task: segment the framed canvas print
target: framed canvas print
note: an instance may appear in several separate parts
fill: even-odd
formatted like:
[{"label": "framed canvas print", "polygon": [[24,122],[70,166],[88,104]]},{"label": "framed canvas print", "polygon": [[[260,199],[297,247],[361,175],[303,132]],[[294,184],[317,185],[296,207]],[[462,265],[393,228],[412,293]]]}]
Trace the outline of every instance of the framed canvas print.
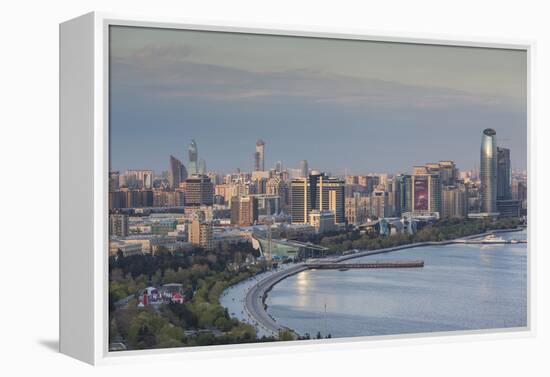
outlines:
[{"label": "framed canvas print", "polygon": [[269,349],[273,347],[441,335],[484,336],[493,332],[526,333],[531,331],[529,220],[530,55],[533,47],[528,43],[482,41],[432,40],[414,36],[366,35],[319,30],[254,29],[241,25],[201,25],[91,13],[61,24],[60,29],[60,246],[60,351],[89,363],[171,354],[176,357],[196,351]]}]

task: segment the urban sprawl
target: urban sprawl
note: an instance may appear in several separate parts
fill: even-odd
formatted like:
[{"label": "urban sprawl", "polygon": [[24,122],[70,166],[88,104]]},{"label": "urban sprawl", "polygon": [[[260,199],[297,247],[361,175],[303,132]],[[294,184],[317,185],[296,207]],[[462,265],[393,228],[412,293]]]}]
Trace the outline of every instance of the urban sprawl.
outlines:
[{"label": "urban sprawl", "polygon": [[[109,172],[110,274],[110,281],[112,329],[111,334],[112,350],[242,342],[256,339],[256,334],[248,334],[225,313],[212,314],[212,319],[202,323],[199,315],[207,316],[192,300],[199,300],[206,276],[227,279],[217,286],[214,278],[204,293],[204,301],[216,306],[220,290],[251,275],[236,275],[247,269],[256,272],[251,266],[281,264],[338,253],[345,254],[353,251],[364,240],[376,240],[397,239],[401,242],[410,242],[424,227],[439,223],[456,224],[518,220],[514,224],[525,223],[527,210],[527,173],[511,169],[510,149],[497,146],[496,131],[488,128],[481,133],[479,169],[460,170],[453,161],[443,160],[412,167],[410,174],[371,173],[337,176],[310,168],[307,160],[301,160],[297,168],[288,168],[279,160],[271,167],[266,167],[266,143],[261,139],[257,141],[251,162],[253,169],[224,175],[207,170],[205,160],[200,158],[198,145],[193,140],[188,146],[186,160],[167,155],[168,171],[162,172],[144,169]],[[209,259],[204,264],[215,270],[215,275],[190,270],[199,258],[180,266],[159,265],[158,270],[133,267],[121,260],[137,256],[188,256],[195,253]],[[127,309],[130,304],[140,308],[156,306],[152,314],[183,330],[182,334],[160,336],[162,326],[156,332],[141,323],[134,332],[131,324],[125,324],[120,310]],[[173,306],[189,303],[189,318]],[[245,250],[237,257],[221,257],[237,250]],[[164,305],[172,306],[172,315],[158,308]],[[148,338],[144,326],[153,334]],[[180,272],[189,267],[189,275]]]}]

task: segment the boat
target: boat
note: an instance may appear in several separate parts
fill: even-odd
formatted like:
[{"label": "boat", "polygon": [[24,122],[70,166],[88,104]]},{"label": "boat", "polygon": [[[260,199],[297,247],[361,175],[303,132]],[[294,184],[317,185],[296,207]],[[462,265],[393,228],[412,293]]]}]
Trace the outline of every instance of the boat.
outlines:
[{"label": "boat", "polygon": [[494,234],[490,234],[482,240],[482,243],[486,244],[497,243],[501,244],[502,243],[506,243],[507,241],[500,237],[498,237]]},{"label": "boat", "polygon": [[340,268],[337,270],[342,271],[346,271],[349,269],[345,267],[341,267],[343,268]]}]

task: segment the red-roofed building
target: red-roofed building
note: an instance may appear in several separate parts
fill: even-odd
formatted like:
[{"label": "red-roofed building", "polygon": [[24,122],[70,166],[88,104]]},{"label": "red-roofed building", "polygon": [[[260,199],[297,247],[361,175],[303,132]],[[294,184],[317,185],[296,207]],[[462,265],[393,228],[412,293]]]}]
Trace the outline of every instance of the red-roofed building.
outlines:
[{"label": "red-roofed building", "polygon": [[172,302],[177,303],[183,304],[184,299],[182,295],[178,292],[174,292],[176,293],[173,293],[171,298]]}]

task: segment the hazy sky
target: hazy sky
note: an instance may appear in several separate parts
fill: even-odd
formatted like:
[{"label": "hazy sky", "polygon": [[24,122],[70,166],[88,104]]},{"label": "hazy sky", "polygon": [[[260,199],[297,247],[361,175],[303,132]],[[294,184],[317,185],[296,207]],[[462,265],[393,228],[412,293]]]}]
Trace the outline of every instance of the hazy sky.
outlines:
[{"label": "hazy sky", "polygon": [[511,148],[512,168],[525,169],[527,160],[526,115],[526,53],[522,51],[290,37],[127,27],[112,27],[110,35],[111,165],[112,170],[141,169],[167,170],[170,153],[187,165],[187,147],[192,138],[196,140],[200,158],[205,158],[208,170],[224,172],[253,169],[255,141],[261,137],[266,143],[266,167],[271,167],[280,159],[285,167],[298,167],[300,160],[307,159],[311,168],[341,175],[346,167],[351,174],[410,171],[411,166],[439,160],[454,160],[461,169],[469,169],[479,164],[479,152],[482,129],[489,127],[496,129],[498,145]]}]

